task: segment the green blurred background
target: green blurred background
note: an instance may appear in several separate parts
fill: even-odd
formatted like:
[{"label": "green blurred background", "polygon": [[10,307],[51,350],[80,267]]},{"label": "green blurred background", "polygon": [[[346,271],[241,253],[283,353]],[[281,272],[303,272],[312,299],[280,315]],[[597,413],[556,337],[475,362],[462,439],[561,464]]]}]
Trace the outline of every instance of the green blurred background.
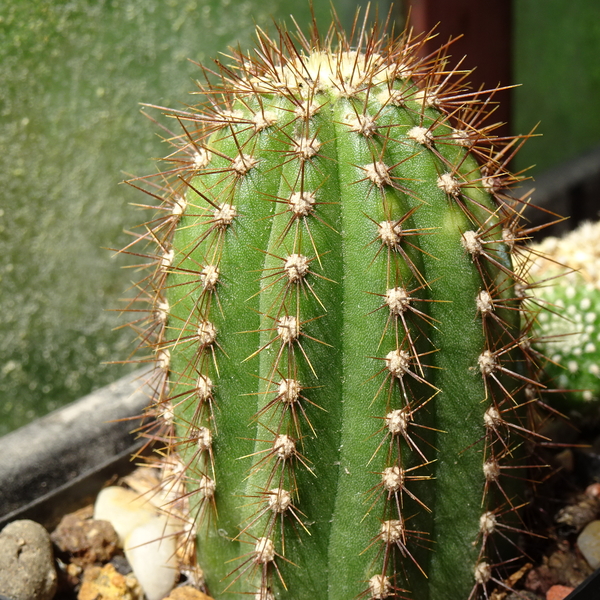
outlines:
[{"label": "green blurred background", "polygon": [[[188,61],[206,62],[231,45],[250,46],[255,23],[268,28],[292,12],[299,23],[309,23],[310,10],[307,0],[14,0],[0,4],[0,304],[0,435],[125,374],[133,366],[105,364],[126,359],[134,346],[131,334],[116,311],[136,275],[123,256],[115,259],[107,248],[120,248],[130,240],[123,230],[145,219],[131,204],[146,201],[139,192],[119,183],[129,174],[142,175],[156,171],[152,159],[169,151],[158,137],[158,129],[140,114],[140,101],[177,108],[189,101],[199,69]],[[517,161],[516,168],[537,164],[534,174],[573,156],[600,141],[600,4],[595,0],[566,4],[561,0],[513,0],[513,80],[525,83],[513,93],[513,131],[529,131],[539,120],[544,138],[530,142]],[[343,24],[349,27],[356,8],[367,2],[336,0],[332,2]],[[317,19],[325,28],[330,22],[330,2],[314,1]],[[386,1],[378,3],[381,14],[389,7]]]},{"label": "green blurred background", "polygon": [[[122,231],[144,220],[144,216],[130,204],[147,200],[142,194],[120,183],[128,174],[143,175],[157,170],[152,160],[169,152],[158,136],[159,129],[140,114],[140,101],[178,108],[190,100],[199,69],[188,61],[206,62],[231,45],[250,47],[255,23],[267,28],[293,11],[299,23],[309,23],[309,2],[290,3],[283,0],[55,0],[17,1],[0,3],[0,283],[0,435],[118,378],[132,367],[105,363],[127,359],[134,345],[128,328],[114,329],[125,321],[115,311],[137,274],[120,268],[128,263],[124,258],[115,259],[106,248],[120,248],[131,239]],[[359,2],[340,0],[333,3],[343,23],[349,25]],[[315,13],[320,23],[330,23],[330,3],[315,3]]]}]

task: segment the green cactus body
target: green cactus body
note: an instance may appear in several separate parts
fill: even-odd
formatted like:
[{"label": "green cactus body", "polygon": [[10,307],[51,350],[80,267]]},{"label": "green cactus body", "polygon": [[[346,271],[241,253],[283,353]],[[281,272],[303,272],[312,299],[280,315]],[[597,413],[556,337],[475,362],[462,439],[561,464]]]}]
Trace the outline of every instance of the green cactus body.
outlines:
[{"label": "green cactus body", "polygon": [[159,375],[157,406],[174,426],[165,434],[171,450],[179,456],[198,540],[198,557],[210,593],[220,600],[243,592],[259,599],[476,599],[493,585],[493,569],[506,558],[500,551],[511,528],[522,528],[517,513],[523,440],[531,435],[521,393],[536,388],[526,375],[530,357],[523,350],[511,257],[517,213],[508,199],[496,202],[506,176],[491,137],[478,128],[487,99],[461,88],[444,68],[443,52],[429,61],[418,58],[421,45],[408,39],[384,43],[362,31],[363,53],[354,52],[341,33],[322,43],[301,38],[297,48],[284,35],[280,45],[259,34],[260,50],[254,57],[238,56],[234,68],[222,67],[220,84],[206,89],[209,105],[171,114],[184,123],[185,135],[170,139],[177,148],[164,179],[166,216],[153,225],[161,256],[150,283],[153,309],[161,325],[156,346]]}]

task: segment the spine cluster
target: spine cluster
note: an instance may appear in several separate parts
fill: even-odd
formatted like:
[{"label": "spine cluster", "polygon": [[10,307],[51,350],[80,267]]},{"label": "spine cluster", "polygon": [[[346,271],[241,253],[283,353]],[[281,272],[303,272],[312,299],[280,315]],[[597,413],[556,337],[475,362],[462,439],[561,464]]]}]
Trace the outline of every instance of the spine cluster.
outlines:
[{"label": "spine cluster", "polygon": [[150,304],[149,319],[141,318],[142,339],[155,351],[156,397],[153,410],[161,414],[165,425],[148,436],[165,442],[167,451],[181,462],[169,485],[185,483],[193,528],[199,537],[198,557],[210,592],[221,599],[241,592],[262,600],[281,599],[487,598],[491,588],[505,585],[497,571],[514,553],[514,536],[524,529],[519,510],[528,467],[524,446],[541,437],[532,430],[540,386],[530,374],[538,369],[530,344],[522,290],[525,282],[511,262],[526,238],[518,222],[522,203],[505,192],[513,179],[504,169],[519,141],[496,138],[485,123],[489,95],[465,89],[462,73],[445,69],[445,49],[423,58],[423,42],[406,35],[385,42],[362,27],[351,44],[335,27],[326,38],[270,39],[260,32],[256,54],[236,56],[233,67],[219,66],[217,81],[202,88],[207,104],[169,114],[181,124],[182,134],[169,134],[168,169],[143,187],[161,203],[159,216],[137,238],[159,247],[140,299]]}]

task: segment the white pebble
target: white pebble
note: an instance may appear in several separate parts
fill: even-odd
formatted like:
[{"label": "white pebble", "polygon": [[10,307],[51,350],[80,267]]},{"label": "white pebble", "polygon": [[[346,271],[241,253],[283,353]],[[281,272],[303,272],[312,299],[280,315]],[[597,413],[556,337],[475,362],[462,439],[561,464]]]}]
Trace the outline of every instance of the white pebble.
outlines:
[{"label": "white pebble", "polygon": [[179,573],[176,555],[176,528],[170,524],[167,517],[160,515],[133,530],[125,541],[124,551],[127,559],[148,600],[162,600],[173,589]]},{"label": "white pebble", "polygon": [[594,569],[600,567],[600,520],[596,520],[589,523],[578,536],[577,542],[579,549],[590,566]]},{"label": "white pebble", "polygon": [[141,497],[139,493],[122,487],[112,486],[102,489],[97,497],[94,509],[94,519],[103,520],[110,522],[118,535],[121,547],[126,537],[137,527],[146,523],[157,516],[156,508],[150,503],[146,497]]}]

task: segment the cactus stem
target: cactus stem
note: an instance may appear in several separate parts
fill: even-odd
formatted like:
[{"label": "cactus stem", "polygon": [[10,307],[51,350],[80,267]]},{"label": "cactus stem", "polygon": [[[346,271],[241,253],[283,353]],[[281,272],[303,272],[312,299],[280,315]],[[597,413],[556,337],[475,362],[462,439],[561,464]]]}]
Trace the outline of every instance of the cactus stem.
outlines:
[{"label": "cactus stem", "polygon": [[150,412],[161,415],[163,429],[148,427],[144,434],[181,456],[164,476],[170,493],[193,511],[188,535],[197,529],[198,551],[212,595],[250,594],[256,600],[323,597],[328,600],[412,598],[435,600],[443,594],[458,600],[487,598],[501,579],[500,547],[521,531],[519,482],[529,479],[524,443],[543,438],[534,428],[540,386],[533,378],[540,356],[530,347],[531,309],[522,307],[529,286],[519,247],[531,232],[518,223],[529,198],[513,199],[503,191],[514,178],[504,168],[520,144],[511,138],[498,138],[484,122],[491,105],[487,94],[465,88],[466,72],[445,67],[448,45],[423,58],[424,40],[405,35],[385,44],[358,23],[352,43],[334,26],[326,38],[282,35],[278,44],[259,31],[256,55],[234,54],[234,66],[206,72],[206,106],[171,112],[184,133],[165,133],[174,150],[166,158],[167,170],[146,183],[151,196],[162,203],[157,218],[136,234],[134,243],[155,243],[155,251],[140,255],[153,271],[138,287],[138,299],[150,305],[135,322],[154,355],[157,398]]}]

